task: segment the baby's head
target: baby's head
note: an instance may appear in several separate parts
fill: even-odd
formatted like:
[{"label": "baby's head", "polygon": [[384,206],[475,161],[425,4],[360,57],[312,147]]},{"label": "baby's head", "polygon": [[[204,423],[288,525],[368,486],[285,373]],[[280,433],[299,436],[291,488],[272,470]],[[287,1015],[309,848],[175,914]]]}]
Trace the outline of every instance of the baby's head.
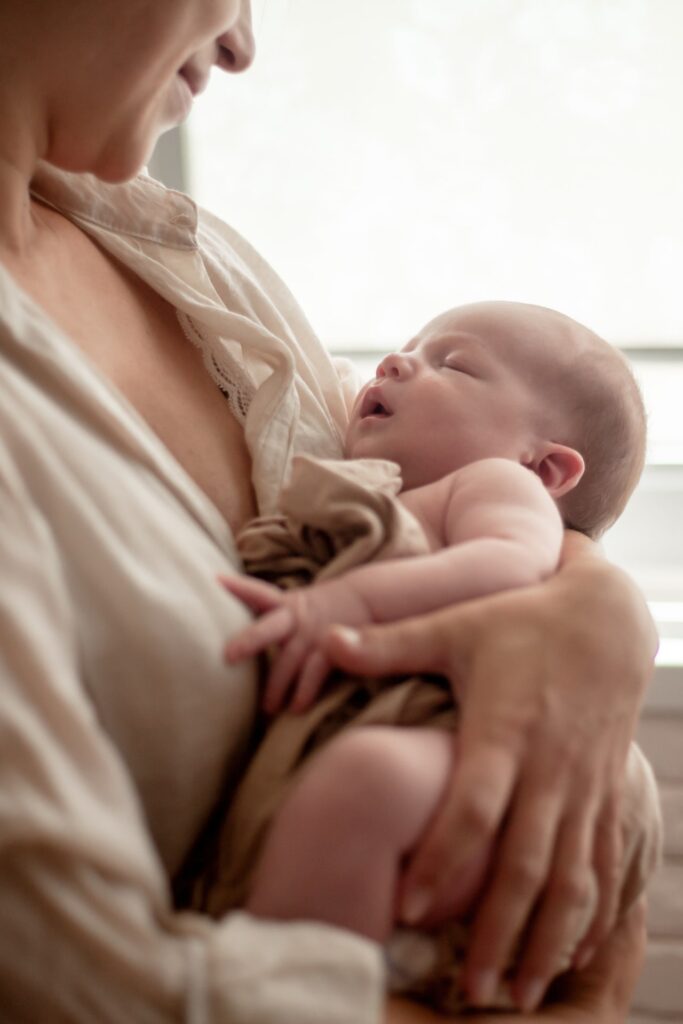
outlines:
[{"label": "baby's head", "polygon": [[355,404],[347,437],[347,456],[391,458],[400,465],[406,490],[429,483],[475,460],[487,457],[509,457],[536,472],[557,502],[566,524],[595,538],[618,518],[641,474],[645,453],[645,416],[641,395],[626,360],[619,352],[587,328],[560,313],[538,306],[508,302],[487,302],[458,307],[434,319],[398,353],[390,354],[380,363],[375,379],[362,389]]}]

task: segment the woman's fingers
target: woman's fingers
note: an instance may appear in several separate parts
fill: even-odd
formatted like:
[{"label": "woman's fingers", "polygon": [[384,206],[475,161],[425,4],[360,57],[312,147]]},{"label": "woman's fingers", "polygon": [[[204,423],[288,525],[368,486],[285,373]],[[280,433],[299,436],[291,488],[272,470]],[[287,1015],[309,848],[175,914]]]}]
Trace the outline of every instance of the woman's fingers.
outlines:
[{"label": "woman's fingers", "polygon": [[345,626],[334,626],[327,633],[324,644],[331,663],[356,674],[372,674],[383,675],[425,672],[451,674],[448,656],[456,653],[461,609],[448,608],[448,622],[441,619],[442,613],[433,613],[428,617],[422,617],[355,630]]},{"label": "woman's fingers", "polygon": [[634,989],[642,967],[646,943],[646,914],[645,901],[642,897],[627,914],[623,915],[606,941],[598,950],[589,968],[578,975],[577,981],[588,1000],[598,990],[608,997],[609,1005],[615,1020],[625,1019],[632,1000]]},{"label": "woman's fingers", "polygon": [[597,951],[589,967],[584,970],[563,976],[553,988],[553,1000],[539,1012],[539,1019],[567,1022],[625,1022],[642,965],[646,941],[645,916],[645,904],[642,898],[625,914],[620,917],[615,927]]},{"label": "woman's fingers", "polygon": [[[495,863],[476,914],[466,968],[466,987],[475,1005],[490,1005],[504,971],[513,960],[540,894],[551,869],[558,819],[561,812],[561,803],[555,791],[532,789],[514,801],[504,830],[499,838]],[[542,995],[547,979],[543,976],[530,979],[538,986],[543,986],[536,999]]]},{"label": "woman's fingers", "polygon": [[412,857],[402,881],[400,907],[402,919],[407,923],[416,924],[425,919],[443,919],[465,912],[482,882],[488,865],[488,853],[494,842],[509,800],[516,773],[515,764],[507,752],[494,745],[478,747],[469,757],[463,756],[462,744],[458,744],[454,763],[454,772],[437,815]]},{"label": "woman's fingers", "polygon": [[575,815],[564,820],[558,832],[552,862],[541,897],[535,909],[528,933],[524,937],[520,961],[513,989],[515,998],[520,1008],[528,1012],[536,1008],[552,978],[570,966],[573,953],[587,931],[593,916],[597,902],[596,883],[592,867],[593,839],[593,816],[578,810]]},{"label": "woman's fingers", "polygon": [[581,969],[589,963],[595,951],[603,942],[615,926],[621,893],[623,842],[619,817],[619,797],[613,794],[605,803],[596,821],[593,850],[593,865],[598,888],[598,900],[592,923],[578,946],[574,959],[574,966]]}]

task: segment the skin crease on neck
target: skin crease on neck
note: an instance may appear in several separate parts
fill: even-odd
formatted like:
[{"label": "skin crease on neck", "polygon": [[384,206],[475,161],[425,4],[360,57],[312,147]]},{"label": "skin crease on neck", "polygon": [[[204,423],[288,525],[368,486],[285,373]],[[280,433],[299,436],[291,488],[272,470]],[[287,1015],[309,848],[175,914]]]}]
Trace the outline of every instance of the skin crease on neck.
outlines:
[{"label": "skin crease on neck", "polygon": [[[238,72],[248,67],[253,56],[249,4],[234,0],[128,0],[132,10],[125,20],[113,0],[50,0],[11,0],[0,7],[0,261],[19,284],[129,401],[235,530],[255,512],[250,461],[241,429],[224,398],[203,367],[201,353],[185,339],[172,306],[59,213],[29,197],[30,182],[38,160],[47,159],[68,170],[90,171],[111,182],[132,177],[147,159],[159,133],[183,117],[187,93],[182,77],[203,88],[213,65]],[[83,71],[60,89],[65,65]],[[43,22],[43,30],[36,39],[35,24]],[[83,51],[98,59],[84,62]]]}]

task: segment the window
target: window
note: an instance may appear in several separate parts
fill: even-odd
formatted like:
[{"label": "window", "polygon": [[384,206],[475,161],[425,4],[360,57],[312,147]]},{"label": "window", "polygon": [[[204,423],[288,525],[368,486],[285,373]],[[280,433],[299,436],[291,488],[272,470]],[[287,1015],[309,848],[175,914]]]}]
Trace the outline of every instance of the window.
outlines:
[{"label": "window", "polygon": [[258,59],[247,76],[217,76],[180,136],[190,193],[246,235],[286,279],[327,345],[367,361],[402,342],[440,309],[481,298],[512,298],[556,307],[586,323],[630,353],[650,410],[650,449],[648,469],[626,515],[606,538],[607,551],[636,576],[660,612],[664,631],[675,641],[683,613],[683,543],[676,525],[683,520],[683,314],[679,282],[683,269],[683,76],[679,42],[683,35],[683,4],[676,0],[319,0],[253,0]]}]

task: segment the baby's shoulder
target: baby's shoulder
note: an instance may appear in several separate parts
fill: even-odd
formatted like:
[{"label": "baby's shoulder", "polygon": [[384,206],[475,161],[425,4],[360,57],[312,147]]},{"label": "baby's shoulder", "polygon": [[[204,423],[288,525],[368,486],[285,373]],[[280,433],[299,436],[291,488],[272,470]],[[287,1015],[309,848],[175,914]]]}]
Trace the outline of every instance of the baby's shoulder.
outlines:
[{"label": "baby's shoulder", "polygon": [[545,488],[539,478],[532,470],[510,459],[495,457],[481,459],[468,464],[452,472],[438,482],[444,500],[450,500],[454,495],[464,493],[481,493],[484,497],[489,494],[499,496],[507,494],[511,495],[544,492]]},{"label": "baby's shoulder", "polygon": [[400,500],[410,511],[422,518],[427,513],[441,514],[454,497],[463,493],[472,494],[479,491],[492,489],[499,492],[501,488],[513,486],[529,474],[528,470],[513,461],[501,458],[486,458],[463,466],[434,481],[401,493]]},{"label": "baby's shoulder", "polygon": [[445,510],[448,504],[450,492],[449,477],[445,477],[433,482],[406,491],[402,491],[398,497],[401,503],[420,523],[428,540],[431,549],[436,549],[442,547],[445,541],[443,527]]},{"label": "baby's shoulder", "polygon": [[538,475],[529,468],[509,459],[501,458],[486,458],[469,464],[447,475],[441,482],[440,502],[444,513],[446,535],[450,537],[449,523],[461,521],[463,515],[476,518],[485,515],[510,515],[522,512],[554,518],[558,516],[556,506]]}]

